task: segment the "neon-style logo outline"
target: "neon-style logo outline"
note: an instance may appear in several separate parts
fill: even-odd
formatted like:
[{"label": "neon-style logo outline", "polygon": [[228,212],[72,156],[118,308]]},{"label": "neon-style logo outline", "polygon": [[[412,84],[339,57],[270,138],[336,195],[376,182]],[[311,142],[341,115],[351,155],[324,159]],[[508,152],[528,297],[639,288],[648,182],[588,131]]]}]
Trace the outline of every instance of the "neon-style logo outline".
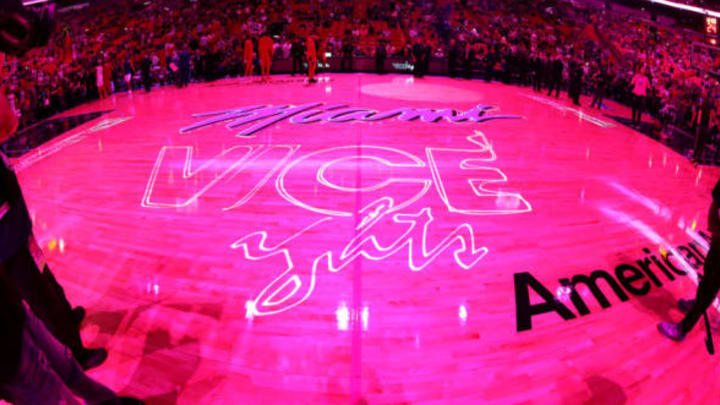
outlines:
[{"label": "neon-style logo outline", "polygon": [[[485,185],[496,183],[505,183],[509,178],[498,168],[479,165],[477,163],[491,162],[497,159],[496,153],[484,133],[476,130],[474,135],[468,136],[467,140],[471,143],[477,145],[480,149],[437,148],[427,147],[426,153],[435,185],[440,197],[450,212],[468,215],[504,215],[531,212],[533,207],[521,194],[509,192],[489,190],[485,189]],[[485,179],[479,177],[467,179],[469,185],[476,196],[481,197],[495,196],[499,199],[508,197],[520,202],[523,208],[515,209],[467,210],[454,207],[451,203],[441,178],[437,163],[432,151],[471,153],[488,153],[488,157],[464,159],[459,166],[461,170],[473,170],[490,171],[497,174],[497,178]]]},{"label": "neon-style logo outline", "polygon": [[[319,265],[325,265],[329,272],[336,273],[360,257],[374,261],[381,261],[408,247],[408,267],[413,271],[420,271],[432,263],[443,252],[458,241],[461,245],[453,251],[454,262],[465,270],[472,268],[490,251],[487,247],[477,247],[472,226],[466,223],[459,225],[431,249],[427,249],[427,237],[430,224],[434,221],[430,207],[426,207],[414,214],[393,214],[391,220],[398,224],[410,224],[407,230],[398,238],[388,246],[382,246],[374,234],[368,234],[374,225],[393,211],[394,201],[391,197],[381,197],[359,210],[361,214],[370,211],[362,222],[360,232],[347,244],[338,257],[340,263],[334,264],[334,256],[331,250],[323,252],[313,260],[306,292],[300,297],[295,298],[289,305],[283,305],[293,299],[302,286],[302,282],[297,274],[288,277],[295,267],[290,250],[286,244],[308,230],[323,222],[337,220],[336,217],[325,217],[315,222],[283,241],[271,247],[266,245],[268,235],[266,231],[253,232],[237,240],[231,245],[231,249],[241,249],[247,260],[262,260],[279,254],[283,255],[287,265],[286,269],[260,292],[254,301],[253,310],[255,316],[266,316],[284,312],[306,301],[311,296],[316,284],[317,272]],[[371,245],[376,254],[369,252],[362,247]],[[462,252],[470,255],[471,260],[464,260],[461,256]],[[277,298],[290,285],[291,291]],[[418,224],[422,222],[422,230],[418,232]],[[415,242],[420,246],[419,258]],[[420,258],[424,259],[424,263],[415,263]],[[421,222],[414,218],[425,218]],[[421,235],[418,239],[413,233]]]},{"label": "neon-style logo outline", "polygon": [[397,211],[412,204],[424,196],[432,184],[432,180],[419,178],[388,179],[377,185],[366,188],[352,189],[339,186],[327,180],[324,175],[325,171],[331,166],[341,161],[349,159],[365,158],[378,161],[389,167],[403,167],[422,168],[426,167],[425,162],[410,153],[394,148],[370,145],[350,145],[323,149],[312,152],[297,159],[283,168],[276,180],[276,190],[285,200],[298,207],[324,215],[337,216],[352,216],[350,212],[325,209],[314,207],[301,201],[290,194],[287,190],[285,184],[285,178],[290,170],[300,163],[320,154],[341,150],[352,150],[365,149],[390,151],[407,157],[412,163],[393,163],[385,159],[369,155],[362,155],[344,156],[323,164],[316,174],[317,181],[327,187],[340,191],[368,191],[381,189],[393,183],[419,183],[423,184],[422,190],[406,201],[394,207],[392,211]]}]

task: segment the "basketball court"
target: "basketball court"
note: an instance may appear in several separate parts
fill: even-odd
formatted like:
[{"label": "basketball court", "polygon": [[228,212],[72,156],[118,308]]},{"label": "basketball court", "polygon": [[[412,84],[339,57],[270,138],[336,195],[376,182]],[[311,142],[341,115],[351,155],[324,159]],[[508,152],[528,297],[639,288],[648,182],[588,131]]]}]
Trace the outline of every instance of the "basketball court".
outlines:
[{"label": "basketball court", "polygon": [[[89,373],[114,389],[146,399],[148,404],[440,404],[580,404],[717,403],[720,363],[707,352],[703,321],[680,345],[660,336],[655,327],[662,320],[680,320],[677,298],[694,296],[697,278],[708,244],[704,235],[711,190],[720,174],[715,168],[692,166],[684,156],[613,119],[630,117],[629,109],[609,101],[602,110],[573,106],[564,94],[559,100],[522,87],[438,77],[417,79],[404,75],[321,75],[317,84],[307,86],[300,77],[274,76],[270,84],[240,79],[116,95],[63,113],[63,117],[104,112],[14,161],[47,260],[74,304],[89,308],[82,335],[89,347],[106,346],[111,354],[106,364]],[[714,308],[709,314],[712,332],[720,336],[720,315]]]}]

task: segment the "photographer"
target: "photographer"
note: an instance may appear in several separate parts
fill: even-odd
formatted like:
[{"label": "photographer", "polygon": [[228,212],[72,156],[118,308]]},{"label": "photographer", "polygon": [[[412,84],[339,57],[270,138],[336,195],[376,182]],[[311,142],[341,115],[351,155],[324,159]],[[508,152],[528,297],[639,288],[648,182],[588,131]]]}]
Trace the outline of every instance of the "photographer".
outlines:
[{"label": "photographer", "polygon": [[[65,296],[64,291],[46,265],[32,234],[32,223],[16,176],[6,156],[0,153],[0,349],[3,360],[0,367],[0,394],[17,404],[75,403],[70,391],[93,404],[141,403],[133,399],[119,400],[112,391],[88,378],[82,370],[98,366],[108,357],[105,349],[87,349],[83,347],[78,328],[84,316],[84,308],[72,309]],[[25,10],[18,1],[2,0],[0,4],[0,52],[21,55],[33,48],[46,44],[54,25],[52,8],[45,8],[38,11]],[[0,144],[7,140],[18,128],[18,117],[8,102],[6,94],[0,94]]]}]

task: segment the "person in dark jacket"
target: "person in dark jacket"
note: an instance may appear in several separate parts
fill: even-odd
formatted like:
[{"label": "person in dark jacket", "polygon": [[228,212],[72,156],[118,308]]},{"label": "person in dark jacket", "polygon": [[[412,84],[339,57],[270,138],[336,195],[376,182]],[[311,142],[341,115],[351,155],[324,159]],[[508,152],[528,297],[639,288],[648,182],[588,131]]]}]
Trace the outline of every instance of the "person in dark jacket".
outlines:
[{"label": "person in dark jacket", "polygon": [[146,92],[150,92],[152,83],[151,78],[151,73],[152,63],[149,56],[146,55],[141,62],[141,75],[143,83],[144,88]]},{"label": "person in dark jacket", "polygon": [[190,78],[191,66],[191,56],[186,46],[179,55],[178,60],[179,76],[178,87],[182,88],[187,86],[189,82]]},{"label": "person in dark jacket", "polygon": [[421,37],[416,37],[412,49],[413,69],[413,73],[416,78],[420,78],[424,76],[425,59],[427,55],[425,47],[420,38]]},{"label": "person in dark jacket", "polygon": [[351,38],[347,37],[343,39],[341,51],[342,49],[341,70],[343,72],[353,72],[353,58],[354,46],[352,42]]},{"label": "person in dark jacket", "polygon": [[569,88],[568,92],[570,97],[575,105],[580,106],[580,97],[582,89],[583,72],[583,68],[581,64],[577,61],[573,59],[570,64],[569,71]]},{"label": "person in dark jacket", "polygon": [[542,83],[544,79],[545,71],[545,62],[539,50],[533,57],[531,62],[531,66],[533,74],[533,87],[534,91],[538,92],[542,92]]},{"label": "person in dark jacket", "polygon": [[[72,350],[73,355],[86,370],[99,365],[108,357],[105,349],[86,349],[83,345],[78,331],[85,310],[80,307],[73,310],[66,297],[63,290],[46,264],[32,234],[32,223],[16,176],[7,158],[0,152],[0,263],[22,299],[27,302],[32,310],[47,326],[50,331],[65,345]],[[17,120],[4,94],[0,94],[0,144],[16,130],[17,124],[6,124]]]},{"label": "person in dark jacket", "polygon": [[460,59],[463,52],[461,46],[454,40],[456,39],[451,39],[449,46],[448,53],[448,72],[449,76],[453,78],[457,76],[458,62]]},{"label": "person in dark jacket", "polygon": [[292,77],[297,73],[301,74],[304,72],[303,63],[303,59],[305,54],[305,50],[300,39],[299,38],[295,38],[292,43],[290,52],[292,60]]},{"label": "person in dark jacket", "polygon": [[560,91],[562,86],[563,72],[563,63],[561,55],[559,53],[548,63],[549,69],[548,74],[549,80],[548,87],[548,91],[547,95],[551,96],[552,92],[555,91],[555,98],[559,97]]},{"label": "person in dark jacket", "polygon": [[602,108],[602,105],[608,85],[609,81],[609,76],[605,67],[603,64],[599,64],[598,67],[594,73],[592,79],[594,88],[593,91],[594,95],[592,103],[590,108],[597,106],[598,109]]},{"label": "person in dark jacket", "polygon": [[473,76],[473,71],[476,58],[475,51],[470,43],[466,42],[464,46],[462,61],[463,60],[465,78],[470,80]]}]

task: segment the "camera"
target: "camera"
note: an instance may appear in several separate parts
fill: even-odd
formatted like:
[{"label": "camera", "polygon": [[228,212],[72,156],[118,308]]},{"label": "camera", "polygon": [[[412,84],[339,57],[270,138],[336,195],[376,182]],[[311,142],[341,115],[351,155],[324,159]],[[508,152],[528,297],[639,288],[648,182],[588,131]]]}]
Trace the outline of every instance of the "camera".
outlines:
[{"label": "camera", "polygon": [[31,49],[46,45],[55,27],[55,6],[51,5],[37,8],[30,8],[24,7],[20,0],[0,0],[0,52],[16,56],[21,56]]}]

